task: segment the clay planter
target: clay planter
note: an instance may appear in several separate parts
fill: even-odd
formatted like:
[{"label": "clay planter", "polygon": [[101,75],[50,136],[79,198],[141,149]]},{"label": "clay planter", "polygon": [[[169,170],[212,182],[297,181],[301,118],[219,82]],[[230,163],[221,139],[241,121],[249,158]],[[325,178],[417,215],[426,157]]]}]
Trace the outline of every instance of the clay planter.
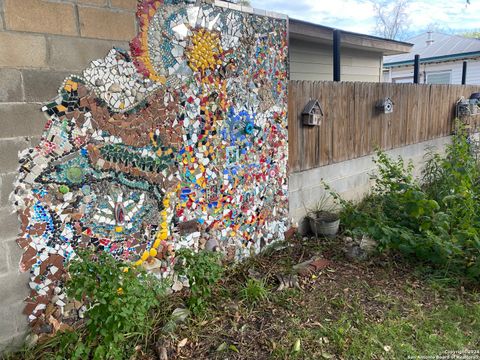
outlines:
[{"label": "clay planter", "polygon": [[340,220],[338,214],[333,213],[324,211],[320,211],[315,213],[308,217],[311,230],[316,236],[334,237],[337,233],[339,228]]}]

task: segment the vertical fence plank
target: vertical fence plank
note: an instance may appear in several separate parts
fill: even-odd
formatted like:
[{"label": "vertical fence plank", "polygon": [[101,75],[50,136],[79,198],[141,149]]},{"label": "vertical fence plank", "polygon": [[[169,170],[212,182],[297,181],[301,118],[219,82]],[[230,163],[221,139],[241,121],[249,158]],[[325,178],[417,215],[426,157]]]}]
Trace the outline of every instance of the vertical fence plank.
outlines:
[{"label": "vertical fence plank", "polygon": [[[288,117],[289,147],[289,163],[290,171],[300,171],[367,155],[373,151],[375,145],[387,150],[448,135],[452,133],[455,104],[460,97],[469,98],[471,93],[479,91],[477,86],[411,84],[328,82],[291,81],[289,85],[289,113]],[[309,99],[319,99],[325,115],[321,125],[312,127],[302,125],[301,112]],[[378,100],[390,96],[394,102],[394,112],[390,114],[382,114],[374,108]],[[470,118],[471,126],[480,126],[480,116]]]}]

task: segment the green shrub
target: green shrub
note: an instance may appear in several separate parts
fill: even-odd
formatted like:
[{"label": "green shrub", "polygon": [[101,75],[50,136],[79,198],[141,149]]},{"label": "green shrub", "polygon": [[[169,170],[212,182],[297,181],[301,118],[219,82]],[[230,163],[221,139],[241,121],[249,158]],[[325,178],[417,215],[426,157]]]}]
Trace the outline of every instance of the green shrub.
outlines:
[{"label": "green shrub", "polygon": [[212,286],[219,280],[223,273],[223,267],[221,263],[221,253],[206,251],[201,251],[196,253],[189,249],[183,248],[176,252],[176,256],[179,261],[179,265],[177,269],[179,273],[184,275],[188,278],[191,294],[187,301],[187,305],[192,312],[197,315],[201,313],[207,308],[212,292]]},{"label": "green shrub", "polygon": [[479,183],[480,175],[477,163],[470,150],[470,145],[463,129],[459,127],[444,155],[431,154],[424,170],[422,183],[417,182],[412,175],[413,168],[411,164],[406,165],[401,158],[394,160],[381,151],[377,152],[376,163],[378,171],[373,177],[374,183],[371,194],[358,205],[341,199],[338,194],[332,193],[343,207],[342,222],[353,235],[367,234],[379,242],[380,249],[395,249],[446,270],[467,275],[472,278],[480,278],[480,190]]},{"label": "green shrub", "polygon": [[130,357],[138,340],[148,332],[152,322],[152,308],[159,304],[159,297],[165,294],[165,287],[157,279],[138,268],[131,268],[128,264],[117,261],[109,254],[105,253],[95,254],[88,252],[79,252],[78,257],[71,262],[68,268],[70,277],[66,284],[67,295],[71,298],[83,302],[87,305],[86,320],[84,332],[65,333],[61,335],[59,358],[87,359],[91,357],[95,359],[124,359]]}]

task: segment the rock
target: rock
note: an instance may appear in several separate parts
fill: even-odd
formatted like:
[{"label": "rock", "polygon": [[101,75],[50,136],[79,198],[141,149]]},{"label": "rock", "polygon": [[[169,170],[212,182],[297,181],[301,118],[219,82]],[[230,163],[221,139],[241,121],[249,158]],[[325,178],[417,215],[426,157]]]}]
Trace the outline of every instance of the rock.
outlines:
[{"label": "rock", "polygon": [[96,79],[95,81],[95,85],[97,86],[101,86],[105,84],[103,80],[101,79]]},{"label": "rock", "polygon": [[155,349],[159,360],[168,360],[168,353],[166,348],[163,343],[164,342],[159,341],[155,346]]},{"label": "rock", "polygon": [[359,245],[360,248],[367,253],[370,254],[374,252],[378,246],[378,244],[376,241],[365,235],[363,235]]},{"label": "rock", "polygon": [[184,286],[183,287],[183,283],[177,280],[173,283],[173,284],[171,288],[174,291],[180,291],[182,290]]},{"label": "rock", "polygon": [[216,251],[219,245],[217,240],[212,238],[207,241],[205,246],[205,250],[210,251]]},{"label": "rock", "polygon": [[281,291],[285,289],[292,288],[294,288],[301,289],[298,281],[298,277],[297,275],[287,274],[276,274],[277,278],[280,284],[278,288],[277,287],[277,291]]},{"label": "rock", "polygon": [[109,87],[108,91],[112,93],[118,93],[122,92],[122,88],[121,85],[115,83],[113,84]]},{"label": "rock", "polygon": [[38,342],[39,337],[37,334],[33,334],[33,333],[27,336],[25,340],[25,345],[29,348],[31,348],[35,346]]},{"label": "rock", "polygon": [[145,270],[149,272],[162,267],[162,261],[156,258],[152,258],[142,264],[142,266]]}]

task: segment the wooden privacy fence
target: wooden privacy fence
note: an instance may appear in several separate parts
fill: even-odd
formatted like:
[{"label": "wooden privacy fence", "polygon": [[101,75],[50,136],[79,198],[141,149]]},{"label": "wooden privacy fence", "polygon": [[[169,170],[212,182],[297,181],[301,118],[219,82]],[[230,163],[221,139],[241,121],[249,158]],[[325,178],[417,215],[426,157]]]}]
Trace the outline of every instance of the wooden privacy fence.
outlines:
[{"label": "wooden privacy fence", "polygon": [[[288,120],[289,142],[289,164],[291,173],[364,156],[372,153],[376,146],[386,150],[449,135],[452,132],[456,101],[462,96],[469,98],[472,92],[480,92],[480,86],[398,84],[384,83],[290,81],[289,90],[289,116]],[[320,126],[302,126],[301,112],[310,99],[318,99],[323,109],[324,117]],[[394,111],[390,114],[380,113],[375,107],[377,101],[388,96],[394,101]]]}]

